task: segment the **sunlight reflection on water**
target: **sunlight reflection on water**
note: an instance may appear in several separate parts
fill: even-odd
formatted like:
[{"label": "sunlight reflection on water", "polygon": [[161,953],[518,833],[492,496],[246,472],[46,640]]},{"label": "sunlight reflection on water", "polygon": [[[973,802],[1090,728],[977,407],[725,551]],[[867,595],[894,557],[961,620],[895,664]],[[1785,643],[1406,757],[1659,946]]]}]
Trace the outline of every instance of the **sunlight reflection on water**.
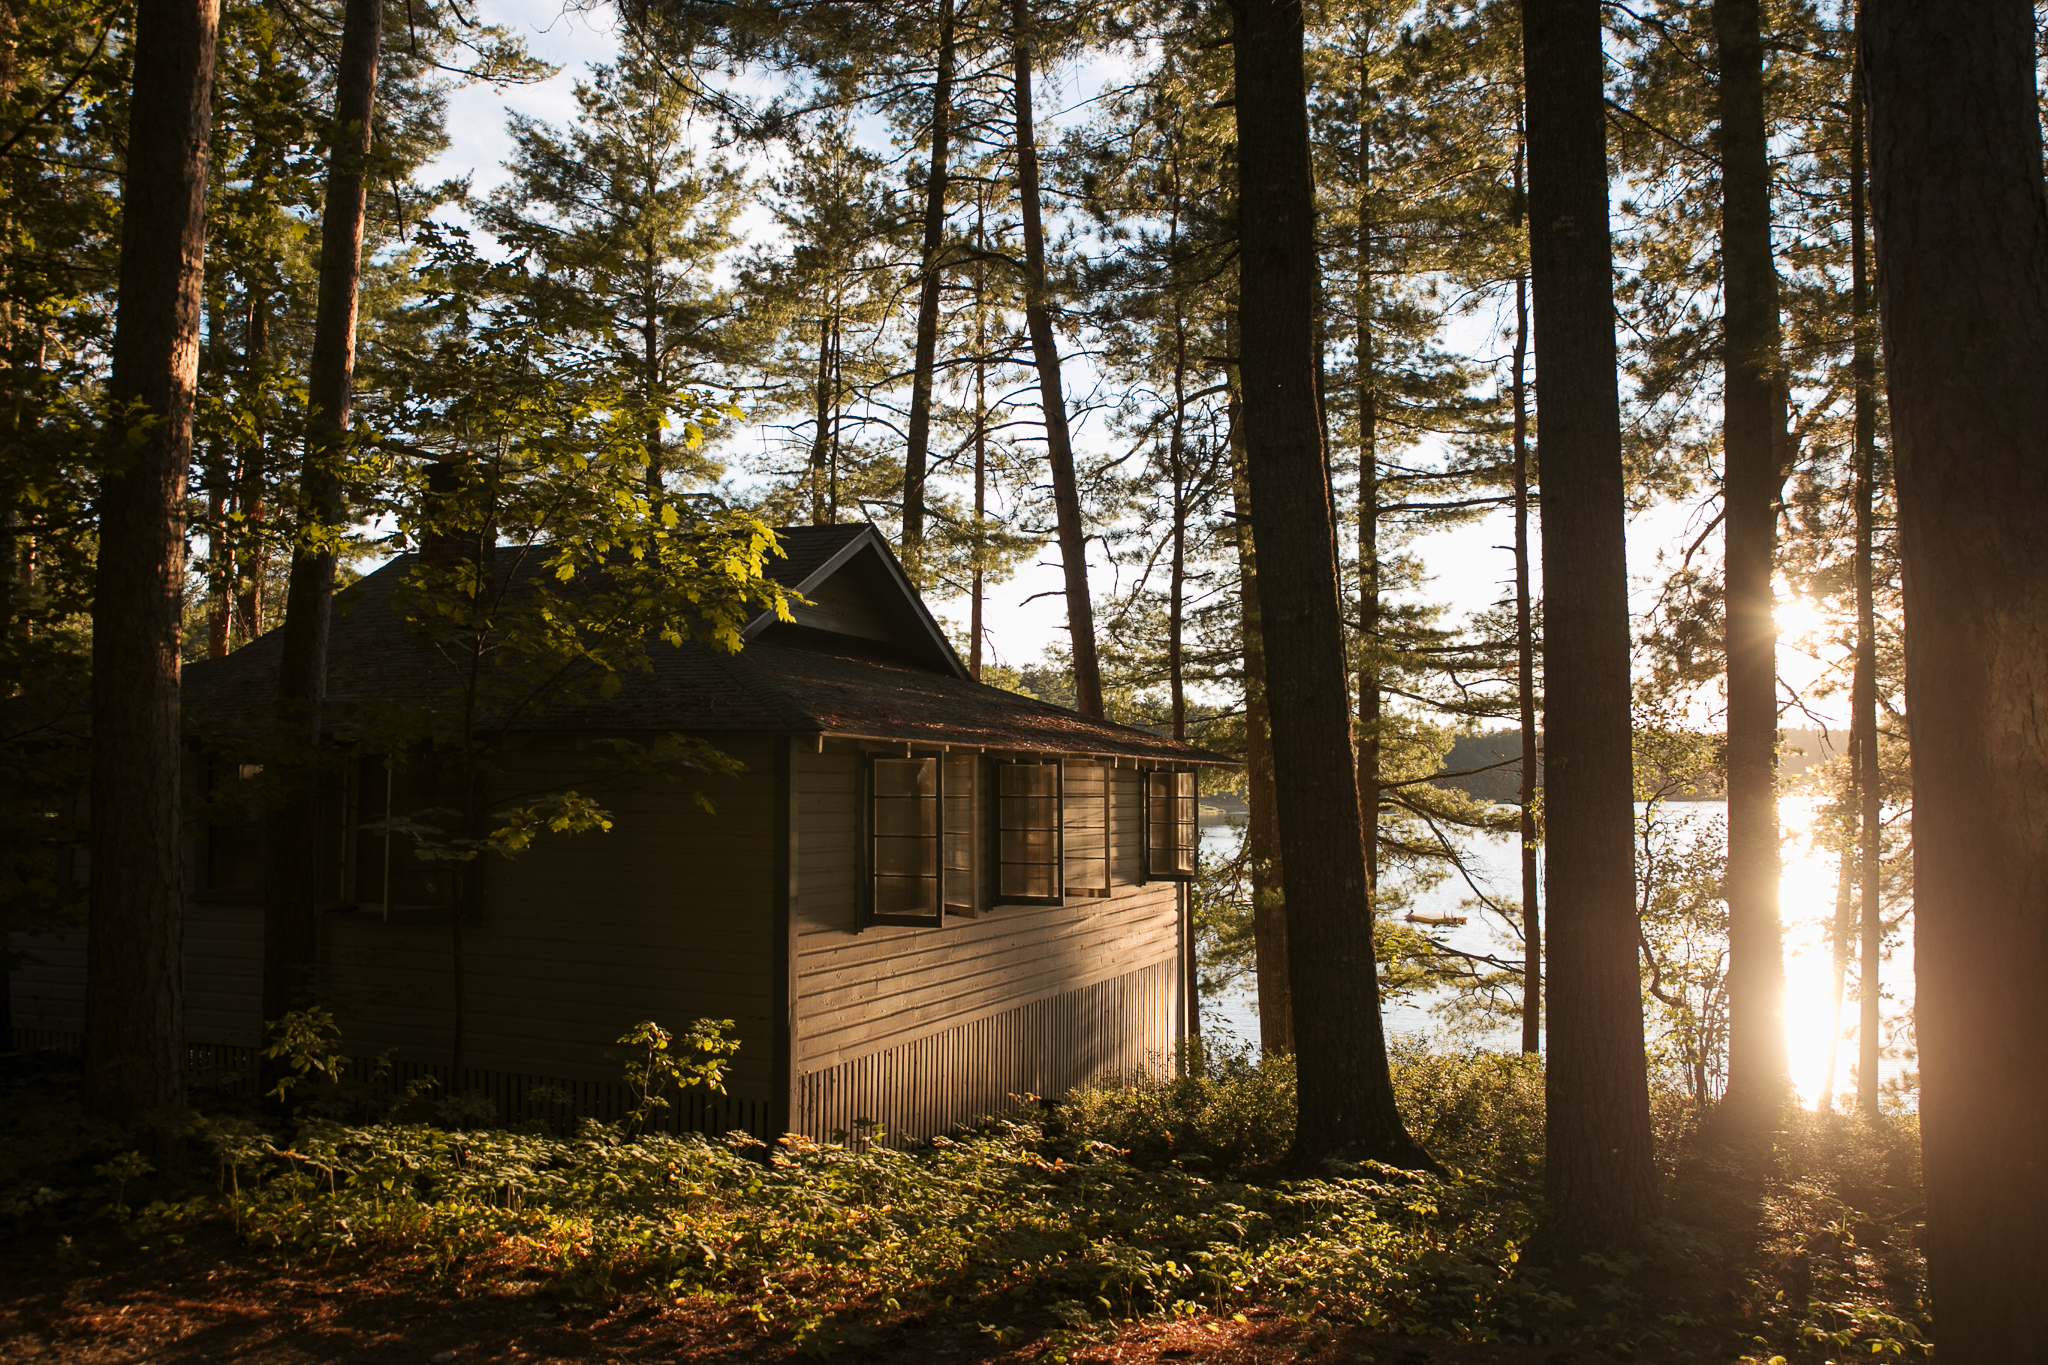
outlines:
[{"label": "sunlight reflection on water", "polygon": [[[1832,952],[1829,938],[1836,897],[1837,859],[1833,852],[1813,846],[1812,833],[1817,799],[1806,793],[1792,793],[1779,801],[1784,840],[1779,912],[1785,929],[1786,1033],[1792,1078],[1802,1104],[1813,1106],[1823,1085],[1830,1027]],[[1414,897],[1415,911],[1468,915],[1468,923],[1442,931],[1445,942],[1464,951],[1519,957],[1520,941],[1496,916],[1471,906],[1472,890],[1455,876]],[[1440,1039],[1458,1045],[1510,1051],[1519,1045],[1518,1029],[1465,1026],[1450,1035],[1432,1010],[1433,998],[1392,1003],[1383,1015],[1389,1035]],[[1514,914],[1519,910],[1519,869],[1512,838],[1472,834],[1461,838],[1476,880],[1487,895]],[[1202,998],[1204,1032],[1224,1033],[1256,1046],[1259,1036],[1255,984],[1247,977]],[[1883,963],[1883,1034],[1892,1045],[1912,998],[1911,920]],[[1848,987],[1841,1005],[1834,1091],[1838,1108],[1854,1095],[1858,1010],[1855,994],[1855,947],[1852,939]],[[1205,813],[1201,833],[1204,862],[1235,856],[1244,827]],[[1675,809],[1688,823],[1725,817],[1724,801],[1683,803]],[[1880,1065],[1880,1078],[1887,1081],[1912,1068],[1912,1060],[1887,1054]]]}]

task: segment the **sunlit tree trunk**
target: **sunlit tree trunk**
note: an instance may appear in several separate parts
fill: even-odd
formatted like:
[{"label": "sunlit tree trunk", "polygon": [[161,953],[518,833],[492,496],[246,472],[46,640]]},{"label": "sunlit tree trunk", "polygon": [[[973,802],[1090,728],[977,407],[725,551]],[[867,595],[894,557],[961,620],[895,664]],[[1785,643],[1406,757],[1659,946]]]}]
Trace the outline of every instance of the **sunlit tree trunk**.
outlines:
[{"label": "sunlit tree trunk", "polygon": [[217,19],[217,0],[140,0],[134,17],[134,74],[123,191],[118,296],[107,396],[111,410],[99,496],[99,541],[94,587],[90,833],[95,856],[89,888],[84,1099],[89,1113],[119,1122],[168,1117],[184,1103],[179,667],[184,565],[184,501],[199,353],[211,91]]},{"label": "sunlit tree trunk", "polygon": [[1916,1006],[1928,1266],[1937,1356],[1946,1365],[2047,1361],[2048,1227],[2048,919],[2048,391],[2039,369],[2048,349],[2048,204],[2044,202],[2033,7],[2020,0],[1957,7],[1865,0],[1861,49],[1869,99],[1871,196],[1904,580],[1906,693],[1912,729]]},{"label": "sunlit tree trunk", "polygon": [[[1541,1050],[1542,1024],[1543,938],[1540,918],[1536,800],[1540,759],[1536,716],[1535,649],[1530,573],[1531,555],[1529,516],[1530,503],[1526,371],[1529,331],[1528,278],[1525,273],[1516,279],[1516,329],[1512,360],[1513,444],[1513,511],[1515,527],[1515,568],[1518,714],[1520,733],[1518,838],[1524,958],[1520,1048],[1524,1054],[1536,1054]],[[1521,155],[1518,148],[1516,167],[1517,195],[1520,199]]]},{"label": "sunlit tree trunk", "polygon": [[1782,482],[1776,459],[1785,421],[1780,371],[1777,283],[1772,255],[1769,172],[1759,0],[1718,0],[1713,9],[1718,48],[1724,322],[1724,502],[1727,689],[1727,898],[1729,917],[1729,1067],[1725,1111],[1745,1138],[1768,1130],[1789,1094],[1783,1011],[1784,982],[1778,902],[1780,863],[1775,784],[1778,728],[1773,592],[1776,504]]},{"label": "sunlit tree trunk", "polygon": [[1357,780],[1368,891],[1376,899],[1378,884],[1378,821],[1381,786],[1381,734],[1383,701],[1379,677],[1380,598],[1378,577],[1377,352],[1374,323],[1373,240],[1370,204],[1372,185],[1371,118],[1372,94],[1365,65],[1367,37],[1361,34],[1359,58],[1359,140],[1357,152],[1358,198],[1356,225],[1357,278],[1355,307],[1359,457],[1358,507],[1358,575]]},{"label": "sunlit tree trunk", "polygon": [[1412,1166],[1430,1161],[1408,1134],[1395,1104],[1382,1029],[1356,774],[1353,764],[1335,527],[1317,396],[1315,303],[1319,284],[1304,65],[1303,11],[1299,0],[1236,0],[1232,7],[1239,179],[1240,359],[1247,475],[1258,524],[1270,529],[1259,540],[1258,594],[1266,657],[1298,1081],[1297,1162],[1341,1154]]},{"label": "sunlit tree trunk", "polygon": [[954,0],[939,0],[939,43],[933,93],[930,158],[924,209],[919,298],[906,448],[902,511],[902,546],[912,572],[918,573],[924,535],[925,506],[924,501],[942,283],[941,255],[943,251],[947,210],[951,109],[955,75]]},{"label": "sunlit tree trunk", "polygon": [[1855,491],[1855,588],[1857,604],[1857,649],[1852,680],[1853,727],[1858,741],[1852,756],[1859,809],[1860,925],[1858,1108],[1868,1116],[1879,1113],[1883,826],[1876,673],[1876,625],[1874,605],[1874,523],[1876,495],[1877,334],[1868,268],[1865,126],[1860,60],[1851,110],[1852,317],[1855,330],[1852,363],[1855,391],[1856,484]]},{"label": "sunlit tree trunk", "polygon": [[1246,855],[1253,910],[1254,962],[1262,1051],[1271,1054],[1293,1053],[1292,993],[1289,982],[1285,903],[1281,890],[1277,816],[1263,642],[1259,612],[1256,549],[1249,493],[1245,482],[1239,399],[1234,392],[1231,399],[1230,437],[1233,466],[1235,544],[1238,558],[1245,720],[1245,766],[1247,786]]},{"label": "sunlit tree trunk", "polygon": [[1616,367],[1600,0],[1525,0],[1523,10],[1533,333],[1541,446],[1547,955],[1546,1189],[1560,1237],[1571,1243],[1626,1239],[1655,1214],[1634,883],[1631,687],[1624,486]]},{"label": "sunlit tree trunk", "polygon": [[1011,0],[1014,52],[1014,110],[1018,184],[1023,224],[1025,317],[1039,384],[1058,537],[1061,548],[1077,707],[1084,716],[1102,716],[1101,684],[1086,561],[1086,536],[1063,391],[1059,356],[1052,325],[1044,250],[1038,158],[1033,127],[1032,92],[1033,49],[1027,0]]}]

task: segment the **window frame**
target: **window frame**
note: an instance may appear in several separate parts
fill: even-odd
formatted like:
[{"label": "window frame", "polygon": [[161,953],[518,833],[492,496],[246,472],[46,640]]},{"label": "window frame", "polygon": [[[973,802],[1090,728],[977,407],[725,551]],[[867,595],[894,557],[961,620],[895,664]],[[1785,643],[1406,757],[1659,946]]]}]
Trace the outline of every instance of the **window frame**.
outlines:
[{"label": "window frame", "polygon": [[[862,754],[858,817],[859,837],[859,866],[858,903],[862,925],[926,928],[945,928],[948,918],[945,900],[945,753],[931,751],[902,753],[869,751]],[[876,859],[875,852],[875,764],[880,761],[904,762],[923,760],[934,764],[936,827],[931,839],[934,855],[936,906],[933,915],[886,914],[876,909],[875,896]]]},{"label": "window frame", "polygon": [[[1199,826],[1199,783],[1195,772],[1169,768],[1145,769],[1143,835],[1145,882],[1192,882],[1198,876],[1200,839]],[[1188,871],[1175,868],[1160,871],[1154,864],[1154,782],[1162,778],[1171,779],[1172,790],[1164,799],[1168,801],[1188,800],[1195,805],[1194,817],[1186,822],[1175,818],[1170,824],[1187,830]],[[1179,791],[1183,778],[1189,790],[1184,798]]]},{"label": "window frame", "polygon": [[[1063,756],[1056,755],[1044,758],[1002,759],[992,761],[989,787],[989,901],[991,905],[1059,906],[1065,904],[1064,767]],[[1004,770],[1014,767],[1050,768],[1053,773],[1053,821],[1054,853],[1049,865],[1054,869],[1054,894],[1047,896],[1008,895],[1003,891],[1003,872],[1007,861],[1003,858],[1002,837],[1004,831],[1002,777]]]}]

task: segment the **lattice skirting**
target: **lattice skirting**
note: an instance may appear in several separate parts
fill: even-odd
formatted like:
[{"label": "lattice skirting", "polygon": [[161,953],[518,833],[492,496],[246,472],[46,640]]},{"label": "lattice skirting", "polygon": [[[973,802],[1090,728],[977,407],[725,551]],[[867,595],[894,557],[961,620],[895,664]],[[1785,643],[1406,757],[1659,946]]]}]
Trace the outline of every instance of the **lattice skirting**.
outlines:
[{"label": "lattice skirting", "polygon": [[835,1066],[799,1075],[793,1129],[819,1141],[842,1141],[875,1132],[894,1145],[918,1142],[1016,1108],[1031,1097],[1054,1097],[1093,1079],[1121,1082],[1168,1066],[1174,1041],[1171,1034],[1176,965],[1169,960],[1092,986],[1008,1010]]}]

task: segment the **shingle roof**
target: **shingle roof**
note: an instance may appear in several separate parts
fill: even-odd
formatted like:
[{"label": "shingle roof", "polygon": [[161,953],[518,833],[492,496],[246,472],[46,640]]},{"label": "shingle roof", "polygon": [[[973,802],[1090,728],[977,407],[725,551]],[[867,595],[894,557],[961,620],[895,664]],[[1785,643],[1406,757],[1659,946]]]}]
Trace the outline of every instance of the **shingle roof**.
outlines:
[{"label": "shingle roof", "polygon": [[[962,677],[911,665],[870,642],[783,626],[732,654],[706,644],[656,645],[649,650],[650,672],[630,674],[614,697],[554,706],[516,721],[516,729],[568,729],[784,732],[839,735],[887,741],[1204,762],[1228,761],[1146,731],[1085,718],[1074,712]],[[391,595],[416,560],[402,555],[338,594],[330,637],[328,700],[341,728],[352,710],[393,705],[444,705],[463,677],[458,660],[444,656],[392,610]],[[223,732],[264,723],[274,704],[282,632],[274,630],[228,657],[187,665],[183,692],[187,723],[201,732]],[[798,586],[871,530],[861,525],[778,529],[788,559],[774,561],[769,575],[786,586]]]}]

